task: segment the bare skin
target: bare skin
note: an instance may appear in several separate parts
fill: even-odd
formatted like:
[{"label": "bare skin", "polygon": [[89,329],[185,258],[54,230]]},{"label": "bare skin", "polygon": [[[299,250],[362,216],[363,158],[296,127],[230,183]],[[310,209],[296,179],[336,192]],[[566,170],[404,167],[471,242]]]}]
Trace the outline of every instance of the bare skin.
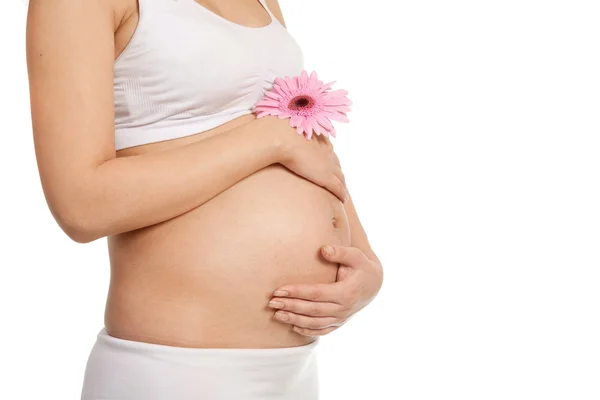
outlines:
[{"label": "bare skin", "polygon": [[[334,284],[338,278],[338,261],[327,260],[318,250],[324,244],[356,248],[372,260],[376,260],[347,193],[341,167],[330,142],[323,137],[307,141],[293,132],[286,122],[270,117],[257,121],[251,113],[205,133],[114,151],[112,64],[129,41],[138,22],[137,2],[93,0],[88,2],[30,0],[27,40],[34,137],[41,179],[49,208],[64,231],[74,240],[85,243],[107,235],[111,262],[111,281],[104,322],[110,335],[127,339],[187,347],[284,347],[306,344],[314,339],[275,319],[267,304],[277,287],[292,284]],[[271,21],[259,2],[229,1],[226,9],[204,0],[198,5],[241,25],[262,27]],[[358,293],[363,299],[372,299],[380,286],[378,261],[369,276],[376,277],[366,293]],[[270,0],[270,9],[284,23],[277,3]],[[345,295],[344,299],[355,305],[360,302]]]}]

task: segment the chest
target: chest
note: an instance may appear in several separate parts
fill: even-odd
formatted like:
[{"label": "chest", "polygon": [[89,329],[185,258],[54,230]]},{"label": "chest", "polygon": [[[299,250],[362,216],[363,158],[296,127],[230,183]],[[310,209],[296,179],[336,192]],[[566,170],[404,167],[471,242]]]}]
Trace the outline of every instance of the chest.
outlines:
[{"label": "chest", "polygon": [[[126,94],[129,87],[134,86],[158,102],[162,99],[190,99],[197,111],[206,112],[228,106],[234,101],[246,100],[252,102],[257,100],[277,76],[296,76],[303,68],[303,56],[299,46],[287,30],[274,19],[268,25],[258,28],[252,28],[235,24],[194,3],[190,6],[193,0],[177,0],[163,3],[161,12],[145,13],[141,10],[137,25],[127,45],[115,63],[115,92]],[[186,9],[180,6],[183,1],[188,1]]]}]

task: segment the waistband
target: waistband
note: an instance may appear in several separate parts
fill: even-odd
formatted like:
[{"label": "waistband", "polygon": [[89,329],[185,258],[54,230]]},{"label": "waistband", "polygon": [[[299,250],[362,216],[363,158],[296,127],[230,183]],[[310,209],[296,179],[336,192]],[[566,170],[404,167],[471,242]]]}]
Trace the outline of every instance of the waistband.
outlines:
[{"label": "waistband", "polygon": [[143,342],[136,341],[119,338],[109,335],[106,328],[102,328],[97,336],[97,345],[105,346],[114,350],[135,353],[142,353],[165,356],[173,356],[179,359],[184,358],[191,360],[205,361],[209,362],[218,360],[224,362],[235,360],[236,363],[242,362],[255,363],[261,360],[272,362],[274,358],[291,361],[301,359],[311,355],[313,353],[320,342],[320,337],[305,345],[299,346],[276,348],[197,348],[181,347]]},{"label": "waistband", "polygon": [[127,340],[110,336],[104,327],[99,333],[88,360],[82,390],[81,400],[121,399],[138,400],[195,400],[199,399],[222,400],[242,399],[247,400],[315,400],[319,398],[317,355],[314,351],[319,339],[303,346],[280,348],[186,348]]}]

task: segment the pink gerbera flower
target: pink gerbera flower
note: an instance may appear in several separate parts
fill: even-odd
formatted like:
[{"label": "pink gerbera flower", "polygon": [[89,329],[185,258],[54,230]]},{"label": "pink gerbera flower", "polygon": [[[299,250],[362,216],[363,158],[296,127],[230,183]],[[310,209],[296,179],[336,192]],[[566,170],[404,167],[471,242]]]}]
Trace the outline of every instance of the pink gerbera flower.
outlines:
[{"label": "pink gerbera flower", "polygon": [[270,115],[277,116],[282,119],[289,118],[291,126],[297,129],[298,134],[304,134],[307,140],[311,138],[313,133],[336,137],[336,132],[330,120],[349,122],[346,113],[350,111],[351,102],[346,96],[348,92],[344,90],[331,91],[332,82],[325,84],[317,79],[316,71],[309,75],[304,69],[299,76],[282,78],[278,77],[274,80],[273,89],[266,92],[264,98],[256,103],[254,110],[258,118]]}]

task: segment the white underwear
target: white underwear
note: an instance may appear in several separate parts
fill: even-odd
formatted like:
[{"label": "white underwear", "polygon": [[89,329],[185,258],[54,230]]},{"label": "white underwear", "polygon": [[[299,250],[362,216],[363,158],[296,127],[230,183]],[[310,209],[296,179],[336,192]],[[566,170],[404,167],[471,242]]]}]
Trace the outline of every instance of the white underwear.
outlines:
[{"label": "white underwear", "polygon": [[103,328],[99,333],[88,360],[82,390],[81,400],[311,400],[318,399],[318,380],[316,350],[319,338],[306,345],[294,347],[259,349],[203,348],[185,348],[125,340],[111,336]]}]

